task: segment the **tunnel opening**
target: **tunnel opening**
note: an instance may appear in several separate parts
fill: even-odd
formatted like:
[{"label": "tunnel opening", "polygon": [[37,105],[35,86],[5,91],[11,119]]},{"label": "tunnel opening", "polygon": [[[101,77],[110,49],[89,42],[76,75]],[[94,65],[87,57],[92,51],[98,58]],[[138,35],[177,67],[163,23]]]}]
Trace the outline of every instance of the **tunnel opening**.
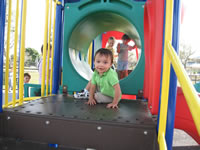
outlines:
[{"label": "tunnel opening", "polygon": [[[73,66],[80,76],[87,80],[90,80],[93,72],[90,65],[89,65],[87,61],[88,59],[88,53],[90,45],[93,41],[94,47],[94,52],[100,48],[101,48],[102,44],[101,45],[102,36],[105,32],[114,31],[118,31],[126,34],[133,40],[139,51],[139,57],[141,53],[141,39],[139,34],[136,28],[133,23],[132,23],[127,19],[125,17],[113,12],[108,12],[110,11],[104,12],[100,11],[100,12],[93,13],[84,17],[82,20],[78,22],[72,31],[71,35],[69,39],[69,55]],[[140,60],[139,58],[137,62],[134,61],[134,68],[138,66],[135,64],[138,64]],[[132,69],[133,71],[133,66]]]}]

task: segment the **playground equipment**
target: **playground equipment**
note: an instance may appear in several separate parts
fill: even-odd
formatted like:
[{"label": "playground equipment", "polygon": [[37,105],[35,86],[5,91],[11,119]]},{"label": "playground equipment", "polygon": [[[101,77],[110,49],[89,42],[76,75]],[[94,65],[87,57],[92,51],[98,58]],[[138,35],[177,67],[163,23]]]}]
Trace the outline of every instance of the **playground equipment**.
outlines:
[{"label": "playground equipment", "polygon": [[[0,120],[2,123],[0,125],[0,146],[4,148],[12,149],[16,147],[25,149],[27,143],[44,149],[43,143],[66,149],[68,148],[75,149],[98,149],[102,150],[113,149],[117,150],[126,149],[155,149],[172,150],[173,132],[174,126],[187,132],[200,144],[200,121],[199,117],[200,111],[200,100],[184,69],[183,68],[175,51],[178,51],[180,8],[180,1],[166,0],[149,0],[145,1],[133,0],[67,0],[63,1],[59,0],[54,2],[54,12],[53,27],[55,32],[53,32],[52,69],[50,86],[47,80],[45,86],[45,71],[46,61],[43,65],[43,75],[41,87],[41,97],[24,98],[23,93],[24,87],[23,83],[24,61],[26,9],[26,0],[23,0],[21,35],[20,66],[19,99],[14,98],[10,103],[5,95],[5,102],[2,108],[2,97],[0,97]],[[137,47],[141,49],[141,55],[138,63],[134,71],[126,78],[120,81],[120,84],[123,94],[132,94],[137,95],[139,90],[143,90],[143,98],[134,101],[126,100],[121,100],[119,110],[106,109],[104,103],[91,107],[84,105],[85,100],[76,100],[68,95],[83,88],[87,83],[91,76],[92,71],[91,66],[86,63],[88,48],[92,41],[94,47],[98,48],[99,45],[93,39],[107,31],[120,31],[129,35],[135,42]],[[5,0],[0,1],[1,12],[0,17],[1,22],[0,27],[0,61],[0,79],[2,79],[3,65],[4,34],[5,24]],[[49,11],[52,7],[52,1],[46,0],[46,11],[44,45],[44,49],[43,58],[49,57],[49,49],[46,53],[46,42],[50,43],[50,34],[47,38],[47,32],[50,33],[51,25],[48,25]],[[7,54],[6,65],[6,84],[8,83],[9,45],[6,49]],[[176,77],[178,78],[183,92],[178,91],[178,96],[177,93]],[[2,80],[0,80],[0,91],[2,96],[2,89],[3,85]],[[153,115],[158,115],[158,122],[154,122]],[[64,25],[62,21],[62,12],[64,12]],[[8,93],[8,88],[5,84],[5,93]],[[9,26],[11,13],[9,14],[8,25]],[[9,11],[11,6],[11,0],[9,0]],[[62,80],[61,77],[61,66],[62,66]],[[16,70],[16,64],[14,64],[14,70]],[[171,62],[173,69],[170,69]],[[8,26],[8,36],[10,31]],[[187,111],[187,115],[182,114]],[[25,85],[26,92],[28,87]],[[62,56],[62,65],[60,62]],[[61,79],[62,85],[59,85]],[[178,111],[175,115],[175,109]],[[189,124],[187,120],[191,121]]]},{"label": "playground equipment", "polygon": [[[121,90],[125,94],[137,94],[139,89],[140,91],[143,87],[144,69],[144,49],[143,16],[144,2],[124,1],[117,1],[109,3],[108,1],[104,2],[97,1],[96,3],[89,1],[81,1],[76,3],[69,3],[65,5],[64,28],[64,35],[63,64],[63,72],[66,76],[66,78],[63,78],[63,85],[68,85],[68,92],[79,91],[85,87],[87,83],[91,78],[91,73],[91,69],[82,63],[77,63],[76,57],[71,55],[72,51],[80,51],[83,56],[87,54],[87,50],[89,46],[93,39],[104,32],[114,30],[123,32],[128,34],[131,38],[135,40],[137,46],[142,48],[142,52],[139,61],[133,73],[132,73],[125,79],[120,81]],[[84,74],[85,79],[80,75]],[[68,19],[71,20],[69,23]],[[130,12],[132,14],[130,17]],[[76,17],[73,15],[76,14]],[[80,68],[84,68],[83,70]],[[73,76],[74,78],[70,78]]]}]

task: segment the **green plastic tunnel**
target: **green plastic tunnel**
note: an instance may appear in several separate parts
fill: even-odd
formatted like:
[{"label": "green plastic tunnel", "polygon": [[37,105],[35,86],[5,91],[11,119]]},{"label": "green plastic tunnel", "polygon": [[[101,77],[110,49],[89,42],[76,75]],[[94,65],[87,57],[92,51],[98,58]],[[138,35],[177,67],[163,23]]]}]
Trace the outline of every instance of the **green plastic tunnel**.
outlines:
[{"label": "green plastic tunnel", "polygon": [[144,64],[143,23],[143,10],[144,2],[136,2],[129,0],[112,0],[108,1],[96,0],[87,0],[83,2],[83,1],[75,3],[65,3],[64,32],[64,38],[63,61],[63,85],[67,85],[69,93],[70,92],[78,91],[84,88],[87,83],[91,78],[92,74],[90,67],[84,60],[80,60],[78,56],[78,52],[80,52],[84,55],[86,55],[91,41],[104,32],[109,31],[119,31],[125,33],[131,37],[135,41],[137,46],[142,50],[140,58],[138,63],[134,71],[127,77],[119,81],[123,94],[137,94],[138,90],[143,89],[144,71]]}]

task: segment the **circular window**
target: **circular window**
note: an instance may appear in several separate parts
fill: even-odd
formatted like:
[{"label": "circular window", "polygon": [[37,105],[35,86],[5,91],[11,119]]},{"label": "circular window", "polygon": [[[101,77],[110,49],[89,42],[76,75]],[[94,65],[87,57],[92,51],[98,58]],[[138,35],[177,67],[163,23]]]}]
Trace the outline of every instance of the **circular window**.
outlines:
[{"label": "circular window", "polygon": [[[138,32],[135,26],[122,16],[119,15],[112,12],[97,12],[87,16],[77,23],[77,24],[73,30],[71,36],[69,40],[69,53],[71,61],[75,69],[79,74],[79,75],[88,80],[90,80],[93,72],[94,67],[93,63],[94,55],[95,51],[102,47],[106,47],[108,44],[108,36],[105,34],[109,34],[110,31],[120,32],[120,36],[114,35],[109,35],[115,37],[115,42],[113,47],[114,51],[114,66],[117,72],[118,64],[118,58],[119,54],[117,52],[117,45],[124,42],[121,38],[123,34],[127,34],[131,39],[128,44],[130,46],[137,46],[128,52],[128,74],[132,72],[136,67],[140,59],[141,51],[141,40]],[[107,39],[105,38],[103,37],[107,37]]]}]

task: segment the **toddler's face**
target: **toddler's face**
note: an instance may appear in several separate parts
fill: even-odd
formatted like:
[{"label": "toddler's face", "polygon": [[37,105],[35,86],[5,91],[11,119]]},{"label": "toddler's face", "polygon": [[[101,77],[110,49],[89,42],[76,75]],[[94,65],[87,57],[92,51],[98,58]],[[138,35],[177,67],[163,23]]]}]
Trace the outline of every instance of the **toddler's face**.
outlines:
[{"label": "toddler's face", "polygon": [[113,47],[115,42],[113,41],[115,40],[108,40],[108,47]]},{"label": "toddler's face", "polygon": [[127,45],[130,41],[131,40],[124,40],[125,39],[121,40],[124,42],[122,43]]},{"label": "toddler's face", "polygon": [[105,72],[109,70],[108,69],[112,66],[111,59],[111,58],[112,57],[108,56],[97,54],[95,57],[95,63],[94,61],[95,67],[95,68],[100,75],[101,75]]},{"label": "toddler's face", "polygon": [[24,83],[29,83],[30,79],[28,76],[25,76],[24,79]]}]

